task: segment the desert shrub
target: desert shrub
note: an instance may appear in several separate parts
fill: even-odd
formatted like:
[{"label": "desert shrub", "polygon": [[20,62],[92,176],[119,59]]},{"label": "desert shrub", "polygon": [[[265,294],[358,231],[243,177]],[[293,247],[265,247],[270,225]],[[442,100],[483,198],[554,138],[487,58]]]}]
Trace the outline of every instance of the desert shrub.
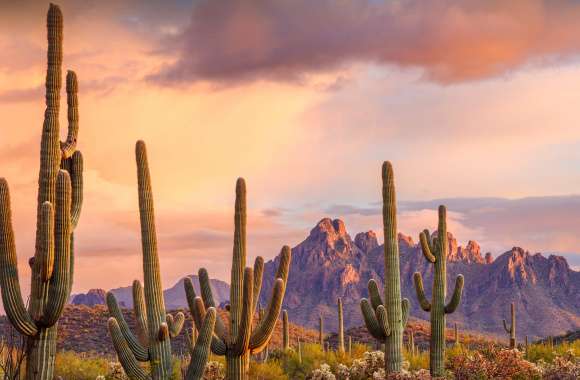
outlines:
[{"label": "desert shrub", "polygon": [[66,352],[61,352],[56,355],[54,375],[56,379],[60,377],[64,380],[94,380],[99,376],[107,376],[110,371],[111,365],[109,360],[105,358],[91,355],[83,355],[73,352],[68,351]]},{"label": "desert shrub", "polygon": [[411,355],[409,351],[405,350],[404,353],[405,358],[408,364],[408,371],[417,371],[423,369],[429,369],[429,351],[421,351],[414,354],[416,355]]},{"label": "desert shrub", "polygon": [[548,363],[552,363],[554,359],[559,356],[565,356],[569,352],[576,356],[580,355],[580,339],[572,343],[565,342],[561,344],[552,347],[546,344],[533,344],[529,346],[528,351],[526,358],[528,360],[535,363],[541,361]]},{"label": "desert shrub", "polygon": [[[381,351],[375,351],[371,352],[365,352],[362,358],[354,360],[350,369],[349,373],[350,377],[349,380],[360,380],[373,379],[375,372],[380,372],[381,368],[384,371],[385,364],[384,359],[384,353]],[[384,372],[383,375],[384,378]]]},{"label": "desert shrub", "polygon": [[571,350],[562,356],[555,357],[552,363],[539,363],[539,365],[543,367],[543,379],[548,380],[573,380],[580,379],[580,361]]},{"label": "desert shrub", "polygon": [[309,380],[336,380],[336,376],[332,373],[331,368],[328,364],[322,364],[319,368],[314,370],[307,378]]},{"label": "desert shrub", "polygon": [[250,368],[249,375],[250,379],[263,380],[288,380],[289,378],[284,371],[280,363],[276,360],[272,360],[264,363],[260,363],[253,361],[250,364]]}]

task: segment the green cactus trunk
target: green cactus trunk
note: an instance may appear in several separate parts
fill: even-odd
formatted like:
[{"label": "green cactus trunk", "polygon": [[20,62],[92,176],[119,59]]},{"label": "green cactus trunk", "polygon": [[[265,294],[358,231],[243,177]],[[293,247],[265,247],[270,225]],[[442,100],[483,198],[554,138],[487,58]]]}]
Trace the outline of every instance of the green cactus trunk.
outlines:
[{"label": "green cactus trunk", "polygon": [[515,349],[517,345],[516,338],[516,317],[515,306],[513,302],[512,302],[510,306],[511,321],[511,325],[508,327],[505,318],[503,321],[503,325],[505,330],[509,335],[509,345],[510,349]]},{"label": "green cactus trunk", "polygon": [[[253,268],[245,267],[246,261],[246,188],[244,179],[239,178],[236,184],[236,193],[234,223],[234,237],[233,258],[231,274],[229,332],[226,331],[226,324],[218,317],[216,321],[214,334],[211,344],[211,349],[214,354],[226,357],[226,379],[248,379],[249,363],[250,354],[257,354],[266,349],[281,311],[291,258],[291,249],[287,246],[283,247],[279,257],[279,264],[270,300],[263,317],[255,327],[251,326],[254,314],[255,315],[262,284],[262,277],[264,262],[262,258],[258,256],[255,261]],[[186,278],[184,283],[188,304],[196,326],[199,325],[206,306],[214,307],[215,304],[207,271],[201,267],[199,274],[201,297],[197,297],[190,279]]]},{"label": "green cactus trunk", "polygon": [[401,299],[400,278],[400,268],[396,216],[396,199],[393,169],[390,162],[384,162],[382,169],[383,226],[384,230],[384,271],[385,275],[384,292],[384,302],[379,293],[378,286],[374,280],[370,280],[368,286],[370,301],[366,299],[361,300],[361,308],[367,328],[374,338],[384,343],[385,351],[385,369],[387,374],[400,372],[402,367],[403,333],[408,318],[409,304],[408,299]]},{"label": "green cactus trunk", "polygon": [[343,306],[341,298],[338,298],[337,306],[338,310],[338,350],[340,353],[344,353],[345,349],[344,335],[343,314]]},{"label": "green cactus trunk", "polygon": [[283,350],[286,351],[290,348],[289,337],[289,327],[288,314],[286,310],[283,310],[282,316],[283,328]]},{"label": "green cactus trunk", "polygon": [[448,304],[445,304],[446,296],[446,260],[448,253],[448,244],[446,222],[446,208],[443,206],[439,206],[439,222],[438,226],[437,237],[432,239],[427,229],[420,234],[421,247],[425,258],[434,265],[432,296],[432,302],[428,301],[425,295],[421,274],[417,272],[414,275],[415,286],[418,300],[423,310],[430,311],[431,332],[430,343],[430,371],[432,376],[437,377],[445,376],[445,337],[446,315],[454,312],[460,303],[463,287],[464,280],[462,275],[457,276],[454,292],[452,298]]},{"label": "green cactus trunk", "polygon": [[322,316],[319,316],[319,343],[322,351],[324,351],[324,341],[323,320]]},{"label": "green cactus trunk", "polygon": [[27,337],[26,352],[26,380],[48,380],[53,378],[54,364],[56,349],[57,322],[63,310],[72,289],[74,257],[73,230],[78,223],[82,202],[82,154],[76,150],[78,127],[77,79],[75,72],[69,71],[66,77],[66,84],[68,111],[68,133],[66,141],[59,142],[60,127],[59,120],[62,58],[63,18],[59,7],[51,3],[47,16],[48,64],[46,78],[46,108],[41,137],[40,167],[38,185],[35,254],[29,261],[31,268],[31,292],[27,308],[21,294],[11,217],[10,197],[7,180],[0,178],[0,285],[4,307],[8,318],[18,332]]}]

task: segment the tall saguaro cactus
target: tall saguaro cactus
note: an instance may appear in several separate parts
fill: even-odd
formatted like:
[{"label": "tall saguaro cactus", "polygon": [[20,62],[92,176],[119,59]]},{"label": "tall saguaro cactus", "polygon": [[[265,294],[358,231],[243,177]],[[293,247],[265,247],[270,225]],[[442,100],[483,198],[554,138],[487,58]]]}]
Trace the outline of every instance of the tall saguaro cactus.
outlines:
[{"label": "tall saguaro cactus", "polygon": [[[231,273],[229,320],[229,331],[225,328],[225,324],[218,316],[216,323],[211,346],[213,354],[225,356],[226,360],[226,379],[231,380],[248,380],[249,362],[250,354],[256,354],[265,349],[271,337],[281,309],[286,286],[291,258],[291,252],[289,246],[284,246],[281,251],[279,264],[276,275],[271,297],[264,316],[255,328],[252,327],[252,320],[256,310],[262,285],[262,277],[264,262],[262,258],[258,256],[254,263],[254,268],[245,267],[246,263],[246,188],[244,179],[238,178],[236,185],[236,193],[234,225],[233,259]],[[206,306],[215,306],[214,300],[207,271],[201,267],[199,274],[201,297],[197,297],[190,279],[186,278],[184,284],[188,302],[195,324],[199,327],[204,310]]]},{"label": "tall saguaro cactus", "polygon": [[282,330],[283,344],[283,350],[285,351],[289,350],[290,346],[289,330],[289,326],[288,315],[287,310],[283,310],[282,315],[282,320],[283,326]]},{"label": "tall saguaro cactus", "polygon": [[22,334],[27,336],[26,355],[26,379],[52,379],[56,349],[57,324],[72,289],[74,253],[73,231],[79,220],[82,202],[82,178],[83,162],[81,153],[76,150],[78,123],[77,78],[74,72],[68,71],[66,81],[68,112],[68,132],[66,141],[60,142],[59,112],[60,106],[63,24],[63,17],[59,7],[51,3],[47,16],[48,43],[46,85],[46,107],[41,137],[40,171],[38,185],[35,255],[29,261],[32,270],[31,291],[27,309],[21,294],[17,268],[17,259],[11,217],[10,195],[7,181],[0,177],[0,285],[5,312],[13,326]]},{"label": "tall saguaro cactus", "polygon": [[345,349],[344,334],[343,311],[343,308],[342,299],[338,298],[337,304],[338,312],[338,351],[342,353],[344,353]]},{"label": "tall saguaro cactus", "polygon": [[509,334],[509,339],[510,349],[515,349],[516,347],[516,317],[515,306],[513,302],[512,302],[510,306],[511,322],[511,324],[508,329],[507,323],[505,319],[503,319],[503,326],[507,334]]},{"label": "tall saguaro cactus", "polygon": [[409,300],[401,298],[399,256],[396,219],[396,201],[393,168],[390,162],[384,162],[382,168],[383,223],[385,240],[384,247],[385,270],[384,301],[381,297],[376,281],[371,279],[368,284],[369,296],[370,300],[363,298],[361,302],[361,308],[367,329],[374,338],[385,343],[385,368],[387,373],[401,372],[402,358],[403,331],[407,322],[409,307]]},{"label": "tall saguaro cactus", "polygon": [[319,343],[322,351],[324,351],[324,333],[323,329],[324,327],[323,322],[323,318],[321,314],[319,317]]},{"label": "tall saguaro cactus", "polygon": [[430,311],[431,334],[430,341],[430,371],[432,376],[444,376],[446,314],[451,314],[456,310],[461,301],[464,279],[462,275],[457,276],[453,295],[449,303],[445,305],[446,295],[446,259],[449,251],[448,244],[446,222],[446,206],[440,206],[438,212],[438,228],[436,237],[432,237],[427,229],[420,234],[420,241],[423,254],[427,261],[434,264],[432,302],[428,301],[425,294],[421,275],[418,271],[414,275],[414,279],[417,296],[421,308],[425,311]]},{"label": "tall saguaro cactus", "polygon": [[[158,254],[152,190],[145,143],[139,140],[136,145],[136,153],[139,207],[143,258],[144,289],[138,279],[133,282],[133,292],[134,310],[139,330],[139,338],[133,334],[124,318],[113,293],[107,293],[107,304],[111,317],[108,322],[109,331],[120,361],[127,375],[133,380],[168,380],[172,373],[172,361],[170,339],[177,336],[183,327],[185,316],[180,311],[175,317],[170,314],[166,314],[163,296]],[[186,379],[191,380],[201,379],[208,356],[216,317],[216,309],[210,308],[201,318],[202,323],[197,326],[199,334],[191,354],[191,360]],[[150,375],[139,366],[139,362],[149,362],[151,369]]]}]

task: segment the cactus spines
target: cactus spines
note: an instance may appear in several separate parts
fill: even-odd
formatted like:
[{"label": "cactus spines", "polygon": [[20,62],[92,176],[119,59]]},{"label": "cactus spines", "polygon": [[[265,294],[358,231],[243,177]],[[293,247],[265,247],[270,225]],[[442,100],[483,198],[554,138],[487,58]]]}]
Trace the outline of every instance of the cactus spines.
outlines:
[{"label": "cactus spines", "polygon": [[[256,354],[262,352],[267,346],[279,316],[282,306],[291,258],[291,251],[288,246],[284,246],[281,251],[279,264],[272,290],[272,294],[264,315],[257,326],[253,327],[251,321],[256,312],[258,296],[261,290],[263,267],[263,259],[259,256],[255,261],[253,268],[246,268],[246,188],[244,179],[239,178],[236,184],[236,195],[234,219],[234,241],[230,291],[230,309],[229,330],[219,316],[217,317],[211,344],[212,353],[226,357],[226,379],[231,380],[248,380],[249,362],[250,354]],[[199,275],[201,294],[201,298],[197,296],[190,279],[186,278],[184,283],[188,304],[195,324],[199,329],[206,306],[215,308],[209,277],[205,268],[200,268]]]},{"label": "cactus spines", "polygon": [[402,361],[402,353],[403,331],[407,321],[409,309],[409,300],[401,298],[399,256],[396,220],[396,201],[393,169],[390,162],[384,162],[382,168],[383,225],[384,229],[384,249],[385,269],[384,302],[381,297],[377,283],[371,279],[368,285],[370,302],[367,298],[361,300],[361,308],[367,329],[375,339],[385,343],[385,369],[387,374],[401,371]]},{"label": "cactus spines", "polygon": [[0,177],[0,285],[4,308],[9,320],[18,332],[27,337],[26,352],[26,379],[52,379],[56,349],[57,322],[72,289],[73,273],[73,230],[78,223],[82,202],[82,155],[76,148],[78,125],[77,78],[73,71],[67,72],[66,85],[69,121],[67,141],[59,142],[60,128],[59,124],[60,94],[61,87],[63,18],[59,7],[51,3],[47,16],[48,61],[46,79],[46,106],[41,137],[40,166],[38,184],[35,255],[29,261],[32,270],[30,299],[27,308],[21,294],[17,268],[17,259],[11,217],[10,195],[7,181]]},{"label": "cactus spines", "polygon": [[324,351],[324,335],[323,326],[324,328],[323,322],[323,318],[321,314],[319,317],[319,343],[322,350]]},{"label": "cactus spines", "polygon": [[[136,153],[139,207],[143,258],[144,288],[137,280],[133,282],[134,311],[139,332],[139,338],[133,334],[125,320],[113,294],[109,292],[106,297],[108,309],[111,316],[108,323],[109,330],[120,361],[127,375],[132,379],[168,380],[172,373],[171,338],[177,336],[183,327],[185,316],[180,312],[174,316],[166,313],[163,298],[157,246],[153,199],[150,176],[145,143],[139,140],[136,144]],[[212,338],[216,315],[215,309],[211,308],[202,317],[199,326],[200,334],[192,350],[190,366],[187,379],[200,379],[209,353],[209,348]],[[139,366],[139,362],[150,362],[151,374],[149,374]]]},{"label": "cactus spines", "polygon": [[446,222],[446,210],[445,206],[440,206],[438,212],[438,228],[436,237],[430,236],[429,231],[425,229],[420,235],[420,241],[423,254],[427,261],[434,264],[434,268],[432,298],[431,302],[428,301],[425,294],[421,275],[418,271],[414,275],[414,282],[417,295],[421,308],[425,311],[430,311],[431,334],[430,343],[430,371],[432,376],[444,376],[445,346],[445,336],[446,314],[450,314],[454,312],[460,303],[463,289],[464,279],[462,275],[458,275],[456,279],[455,288],[451,300],[445,305],[446,293],[446,258],[448,254],[448,244]]},{"label": "cactus spines", "polygon": [[282,314],[283,330],[283,350],[286,351],[290,348],[289,341],[289,328],[288,315],[287,310],[283,310]]},{"label": "cactus spines", "polygon": [[510,349],[515,349],[516,347],[516,321],[515,306],[513,302],[510,305],[511,325],[508,327],[507,323],[505,319],[502,320],[503,326],[507,334],[509,334],[509,345]]},{"label": "cactus spines", "polygon": [[342,353],[344,353],[345,349],[344,334],[343,315],[343,306],[341,298],[338,298],[337,304],[338,312],[338,351]]}]

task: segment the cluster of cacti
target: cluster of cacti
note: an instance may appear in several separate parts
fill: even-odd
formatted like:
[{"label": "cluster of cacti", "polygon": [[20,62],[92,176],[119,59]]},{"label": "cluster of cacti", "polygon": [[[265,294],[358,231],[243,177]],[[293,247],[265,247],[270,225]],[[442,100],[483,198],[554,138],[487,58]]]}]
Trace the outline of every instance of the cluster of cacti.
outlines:
[{"label": "cluster of cacti", "polygon": [[[109,331],[120,362],[129,378],[137,380],[168,380],[172,374],[172,359],[170,339],[177,336],[183,327],[185,318],[183,313],[178,313],[175,317],[170,314],[166,314],[161,283],[152,191],[145,143],[139,140],[136,145],[136,153],[139,207],[143,259],[144,289],[136,279],[133,284],[133,293],[134,311],[139,331],[138,337],[133,334],[124,318],[113,293],[107,293],[107,304],[111,317],[108,322]],[[200,322],[197,326],[199,335],[190,353],[191,358],[186,376],[186,380],[198,380],[203,376],[217,314],[215,308],[210,308],[200,316]],[[149,362],[151,373],[147,373],[138,362]]]},{"label": "cluster of cacti", "polygon": [[48,41],[48,64],[46,78],[46,107],[42,129],[38,194],[35,254],[29,261],[32,270],[31,291],[27,307],[22,297],[18,278],[17,259],[11,217],[10,195],[7,181],[0,177],[0,284],[5,312],[13,326],[27,338],[26,351],[26,379],[52,379],[56,352],[57,322],[70,295],[73,279],[73,259],[74,255],[73,232],[78,222],[82,205],[83,183],[82,177],[83,163],[81,153],[76,150],[78,123],[77,77],[74,72],[68,71],[66,81],[68,112],[68,134],[65,142],[59,142],[59,121],[62,55],[63,19],[60,7],[50,4],[47,17]]},{"label": "cluster of cacti", "polygon": [[385,272],[384,303],[380,295],[377,283],[373,280],[369,281],[368,287],[370,301],[366,299],[361,299],[361,308],[367,329],[374,338],[385,343],[385,365],[386,373],[400,372],[402,364],[402,353],[403,331],[406,324],[409,310],[409,300],[401,298],[399,258],[396,219],[396,202],[393,169],[390,162],[384,162],[382,169],[382,178],[384,245]]},{"label": "cluster of cacti", "polygon": [[[250,354],[260,353],[267,346],[281,310],[291,258],[291,252],[289,246],[284,246],[281,251],[279,265],[272,290],[272,294],[264,317],[253,330],[252,321],[255,314],[262,285],[262,277],[264,262],[261,257],[257,257],[253,268],[246,267],[246,190],[245,181],[240,178],[236,184],[236,193],[234,223],[234,242],[232,267],[231,272],[229,317],[229,332],[218,315],[211,345],[212,353],[226,357],[226,379],[231,380],[248,379],[249,363]],[[190,279],[185,279],[185,287],[188,303],[196,326],[200,327],[206,307],[215,307],[214,300],[207,271],[203,268],[198,271],[202,297],[197,297]]]},{"label": "cluster of cacti", "polygon": [[511,325],[508,327],[505,319],[502,320],[503,325],[504,329],[509,336],[509,346],[511,349],[515,349],[517,344],[516,341],[516,321],[515,306],[513,302],[512,302],[510,306],[511,321]]},{"label": "cluster of cacti", "polygon": [[343,308],[342,299],[338,298],[337,304],[338,312],[338,351],[342,353],[345,351],[344,336],[343,314]]},{"label": "cluster of cacti", "polygon": [[443,376],[445,368],[445,337],[446,315],[454,312],[461,301],[464,279],[462,275],[457,276],[452,298],[449,303],[445,304],[446,296],[446,259],[449,251],[446,222],[446,210],[445,206],[440,206],[438,212],[438,225],[437,236],[431,236],[428,230],[424,230],[420,235],[420,241],[423,254],[427,261],[434,265],[432,296],[432,302],[428,301],[425,294],[421,275],[418,271],[414,275],[414,279],[417,296],[421,308],[425,311],[430,311],[431,336],[430,341],[430,372],[432,376]]},{"label": "cluster of cacti", "polygon": [[282,315],[282,322],[283,330],[282,328],[283,334],[283,343],[282,347],[284,351],[287,351],[290,347],[289,338],[289,326],[288,315],[287,310],[283,310]]}]

